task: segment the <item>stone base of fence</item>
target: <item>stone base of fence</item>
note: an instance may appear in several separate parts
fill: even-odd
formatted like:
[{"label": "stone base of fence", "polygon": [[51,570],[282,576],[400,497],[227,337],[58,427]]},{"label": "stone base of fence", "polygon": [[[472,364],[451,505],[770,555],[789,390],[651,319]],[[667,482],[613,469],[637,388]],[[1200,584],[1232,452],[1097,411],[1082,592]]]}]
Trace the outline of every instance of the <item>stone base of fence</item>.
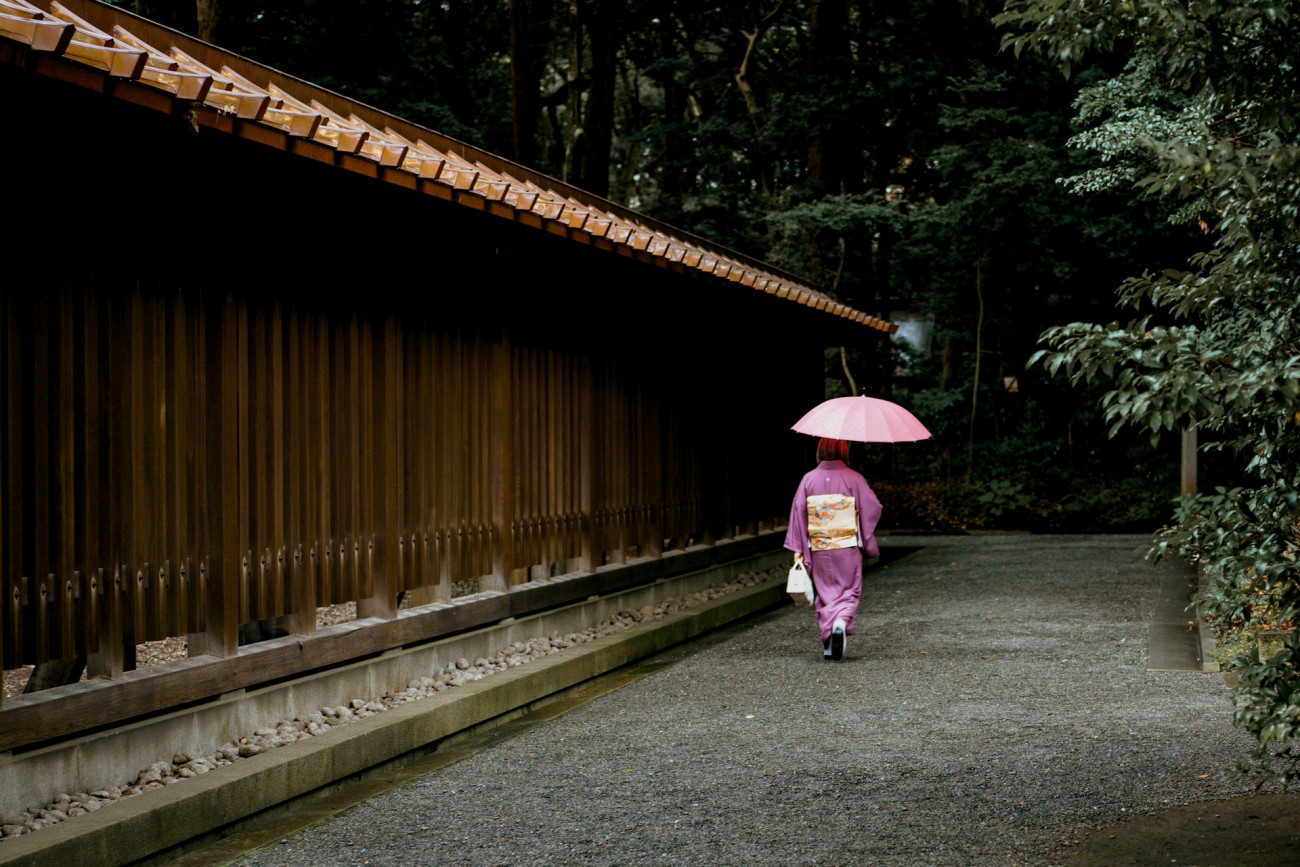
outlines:
[{"label": "stone base of fence", "polygon": [[[785,600],[784,576],[730,595],[589,642],[330,731],[229,765],[177,784],[137,795],[38,832],[0,842],[0,864],[64,863],[115,865],[137,860],[442,739]],[[288,682],[224,698],[212,704],[88,736],[58,746],[0,758],[0,810],[21,810],[47,802],[57,793],[100,788],[183,751],[209,754],[215,746],[279,721],[358,697],[378,697],[463,657],[472,660],[518,641],[558,633],[580,632],[616,613],[687,596],[745,573],[784,565],[789,554],[780,550],[463,634]]]}]

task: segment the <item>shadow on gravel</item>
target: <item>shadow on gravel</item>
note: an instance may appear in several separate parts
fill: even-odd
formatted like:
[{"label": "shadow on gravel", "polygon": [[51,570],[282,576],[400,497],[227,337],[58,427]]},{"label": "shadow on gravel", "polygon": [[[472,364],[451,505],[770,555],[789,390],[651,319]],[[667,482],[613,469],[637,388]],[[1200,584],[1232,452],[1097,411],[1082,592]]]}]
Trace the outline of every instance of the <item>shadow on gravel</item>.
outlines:
[{"label": "shadow on gravel", "polygon": [[1066,867],[1091,867],[1095,865],[1176,865],[1203,867],[1275,867],[1300,864],[1300,792],[1251,796],[1181,806],[1086,831],[1075,846],[1060,850],[1051,862]]},{"label": "shadow on gravel", "polygon": [[901,545],[893,546],[883,543],[880,547],[881,557],[873,568],[880,568],[898,563],[910,556],[924,550],[923,546],[907,546]]}]

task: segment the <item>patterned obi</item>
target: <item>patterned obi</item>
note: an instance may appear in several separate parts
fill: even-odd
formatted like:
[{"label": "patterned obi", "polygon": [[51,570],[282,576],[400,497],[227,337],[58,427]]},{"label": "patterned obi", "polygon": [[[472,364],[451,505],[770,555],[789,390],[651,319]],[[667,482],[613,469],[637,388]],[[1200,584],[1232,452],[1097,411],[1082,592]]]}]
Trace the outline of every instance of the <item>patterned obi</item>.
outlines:
[{"label": "patterned obi", "polygon": [[807,498],[808,526],[811,551],[822,551],[859,546],[855,497],[840,494],[813,495]]}]

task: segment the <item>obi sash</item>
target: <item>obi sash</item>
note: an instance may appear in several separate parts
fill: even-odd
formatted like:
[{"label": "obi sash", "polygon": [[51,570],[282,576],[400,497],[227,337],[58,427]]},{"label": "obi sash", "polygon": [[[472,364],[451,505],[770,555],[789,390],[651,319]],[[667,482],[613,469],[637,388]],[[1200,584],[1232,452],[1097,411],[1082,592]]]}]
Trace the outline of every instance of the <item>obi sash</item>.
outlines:
[{"label": "obi sash", "polygon": [[840,494],[812,495],[807,498],[808,528],[811,551],[822,551],[859,546],[855,497]]}]

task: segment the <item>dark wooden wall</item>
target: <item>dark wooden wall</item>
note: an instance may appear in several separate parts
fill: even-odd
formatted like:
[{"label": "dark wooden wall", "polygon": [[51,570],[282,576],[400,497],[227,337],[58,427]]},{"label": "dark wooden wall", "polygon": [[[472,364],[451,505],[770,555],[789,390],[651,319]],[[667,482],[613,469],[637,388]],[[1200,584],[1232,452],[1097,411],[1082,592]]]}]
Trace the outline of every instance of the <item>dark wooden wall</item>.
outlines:
[{"label": "dark wooden wall", "polygon": [[783,522],[793,484],[811,459],[811,443],[787,428],[821,394],[821,346],[841,336],[821,333],[818,313],[723,281],[673,271],[371,181],[70,87],[0,68],[0,99],[24,128],[0,142],[4,164],[33,168],[5,203],[11,221],[4,240],[0,458],[0,640],[5,668],[86,654],[93,674],[114,677],[133,667],[133,645],[168,636],[188,636],[190,655],[233,656],[240,624],[283,617],[294,633],[311,634],[319,606],[355,600],[360,616],[391,620],[403,590],[420,602],[450,599],[457,588],[506,591],[533,578],[598,568],[745,535]]}]

